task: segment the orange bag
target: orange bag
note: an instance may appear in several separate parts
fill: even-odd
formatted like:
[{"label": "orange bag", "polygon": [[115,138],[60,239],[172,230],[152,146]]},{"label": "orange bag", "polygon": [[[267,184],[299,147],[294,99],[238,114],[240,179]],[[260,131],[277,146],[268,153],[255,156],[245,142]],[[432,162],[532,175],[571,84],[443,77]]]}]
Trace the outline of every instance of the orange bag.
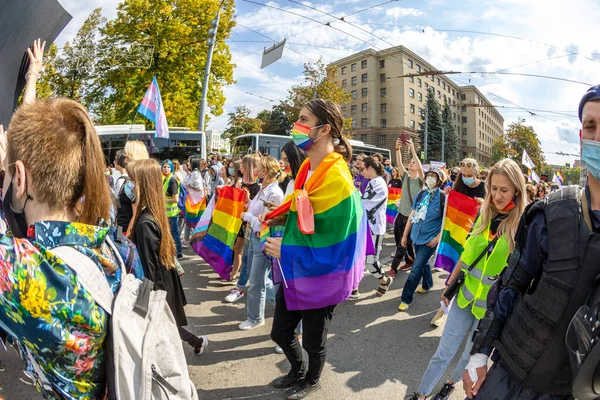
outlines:
[{"label": "orange bag", "polygon": [[298,194],[296,200],[296,205],[298,216],[298,224],[300,231],[304,234],[312,234],[315,232],[314,227],[314,215],[312,206],[309,199],[308,194],[306,190],[301,190]]}]

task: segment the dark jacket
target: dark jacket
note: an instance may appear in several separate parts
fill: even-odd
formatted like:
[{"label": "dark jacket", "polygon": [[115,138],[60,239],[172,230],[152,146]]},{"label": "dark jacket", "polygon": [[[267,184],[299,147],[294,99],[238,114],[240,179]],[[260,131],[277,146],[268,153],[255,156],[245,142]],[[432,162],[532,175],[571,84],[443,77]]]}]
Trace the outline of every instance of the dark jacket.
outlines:
[{"label": "dark jacket", "polygon": [[167,269],[160,263],[160,243],[162,235],[159,226],[153,218],[147,212],[143,212],[133,229],[134,229],[134,242],[137,248],[143,268],[145,277],[153,281],[155,290],[165,290],[167,293],[166,300],[170,307],[178,326],[183,326],[187,325],[187,321],[184,308],[187,303],[184,291],[181,284],[176,268]]}]

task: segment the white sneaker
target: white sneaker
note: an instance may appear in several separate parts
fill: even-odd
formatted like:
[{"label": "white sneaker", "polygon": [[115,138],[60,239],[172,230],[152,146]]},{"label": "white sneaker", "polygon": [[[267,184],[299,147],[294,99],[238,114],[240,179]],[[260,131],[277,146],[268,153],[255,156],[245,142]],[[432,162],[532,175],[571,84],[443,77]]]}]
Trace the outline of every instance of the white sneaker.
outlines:
[{"label": "white sneaker", "polygon": [[240,291],[239,289],[235,288],[231,290],[229,295],[226,296],[225,301],[231,303],[233,303],[240,299],[244,296],[244,291]]},{"label": "white sneaker", "polygon": [[265,321],[264,320],[260,322],[256,323],[248,320],[246,320],[239,325],[239,329],[242,330],[250,330],[264,325],[265,323]]},{"label": "white sneaker", "polygon": [[275,352],[279,354],[284,354],[283,350],[278,344],[275,349]]}]

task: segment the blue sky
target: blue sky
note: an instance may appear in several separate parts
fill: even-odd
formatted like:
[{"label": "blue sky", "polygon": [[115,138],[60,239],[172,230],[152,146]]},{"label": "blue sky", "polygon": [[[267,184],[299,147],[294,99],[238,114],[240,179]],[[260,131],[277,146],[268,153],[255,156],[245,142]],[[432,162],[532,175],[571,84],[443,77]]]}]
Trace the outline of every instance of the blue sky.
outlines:
[{"label": "blue sky", "polygon": [[[439,69],[461,71],[496,71],[553,76],[593,84],[599,83],[600,59],[600,27],[592,16],[600,15],[600,3],[594,0],[577,0],[570,2],[559,0],[450,0],[410,0],[396,1],[346,18],[353,26],[339,20],[331,23],[337,30],[314,21],[329,22],[335,18],[287,0],[255,0],[299,14],[303,17],[247,2],[236,0],[238,25],[234,30],[229,42],[236,68],[234,74],[237,83],[225,89],[227,100],[223,116],[211,118],[208,128],[224,129],[227,124],[227,115],[236,105],[247,105],[255,114],[286,97],[288,88],[302,81],[303,63],[320,57],[329,62],[368,48],[383,49],[402,44],[426,59]],[[548,163],[558,164],[574,160],[575,156],[560,156],[557,151],[576,155],[579,151],[577,107],[586,85],[530,77],[503,75],[462,74],[449,76],[458,84],[474,84],[484,93],[492,104],[505,107],[499,109],[505,119],[505,128],[520,117],[538,132]],[[75,18],[57,40],[61,43],[71,38],[94,7],[102,6],[104,15],[114,17],[118,0],[59,0]],[[302,3],[339,17],[385,2],[385,0],[328,0]],[[288,41],[282,60],[262,70],[260,64],[262,48],[284,39]],[[558,114],[535,110],[554,111]]]}]

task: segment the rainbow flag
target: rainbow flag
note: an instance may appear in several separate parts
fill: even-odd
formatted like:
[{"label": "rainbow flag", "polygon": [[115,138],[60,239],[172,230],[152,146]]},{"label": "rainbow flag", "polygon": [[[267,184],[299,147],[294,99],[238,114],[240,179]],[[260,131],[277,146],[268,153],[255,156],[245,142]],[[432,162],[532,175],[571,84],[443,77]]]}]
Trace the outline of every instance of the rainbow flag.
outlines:
[{"label": "rainbow flag", "polygon": [[[340,303],[348,299],[353,288],[357,287],[364,273],[367,239],[367,219],[361,203],[360,193],[356,189],[346,163],[339,153],[331,153],[322,161],[309,178],[310,159],[304,160],[294,185],[295,193],[287,198],[281,206],[268,215],[267,220],[287,214],[281,250],[280,271],[282,276],[286,305],[289,310],[304,310],[320,308]],[[313,216],[302,216],[302,218],[314,218],[315,233],[310,235],[302,234],[298,226],[299,215],[296,205],[297,194],[304,187],[307,192],[313,211]]]},{"label": "rainbow flag", "polygon": [[[212,214],[212,221],[206,232],[204,237],[193,236],[191,242],[191,246],[197,254],[203,258],[219,275],[222,279],[229,279],[233,262],[233,248],[242,224],[241,214],[244,210],[245,197],[246,195],[242,189],[228,186],[224,186],[217,189],[216,203],[213,197],[210,202],[215,202]],[[195,234],[200,228],[196,227]]]},{"label": "rainbow flag", "polygon": [[184,218],[186,225],[192,228],[196,228],[206,208],[206,196],[203,196],[199,202],[195,202],[193,198],[188,194],[185,204]]},{"label": "rainbow flag", "polygon": [[435,267],[441,268],[451,273],[463,252],[465,242],[478,213],[479,205],[476,200],[451,189],[449,194],[446,198],[445,215],[442,226],[442,234],[441,239],[438,245],[435,263]]},{"label": "rainbow flag", "polygon": [[282,237],[284,232],[284,227],[278,226],[269,227],[266,223],[262,223],[261,227],[260,238],[260,242],[261,250],[265,253],[265,247],[268,237]]},{"label": "rainbow flag", "polygon": [[387,223],[393,224],[396,217],[398,213],[398,209],[397,202],[401,199],[402,193],[402,188],[396,188],[388,187],[388,199],[386,211],[386,219]]}]

